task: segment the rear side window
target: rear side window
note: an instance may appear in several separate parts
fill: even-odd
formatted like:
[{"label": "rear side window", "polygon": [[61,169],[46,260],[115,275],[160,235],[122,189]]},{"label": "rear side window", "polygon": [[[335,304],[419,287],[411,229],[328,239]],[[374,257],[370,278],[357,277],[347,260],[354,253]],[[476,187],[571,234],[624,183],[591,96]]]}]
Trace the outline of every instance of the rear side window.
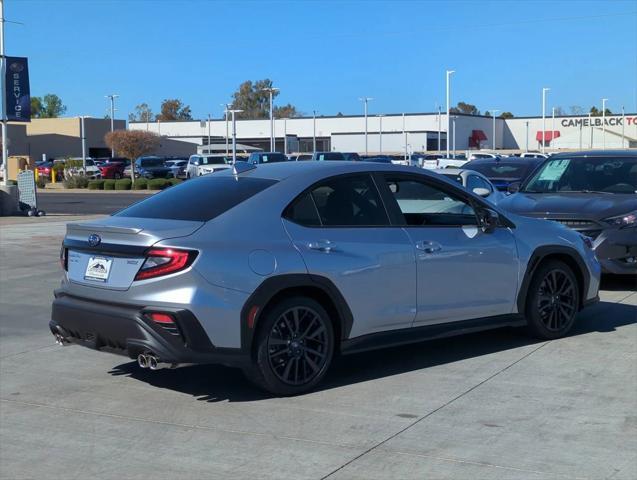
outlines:
[{"label": "rear side window", "polygon": [[208,221],[220,215],[267,188],[276,183],[275,180],[267,179],[209,175],[194,179],[173,187],[133,205],[115,214],[114,216],[199,221]]},{"label": "rear side window", "polygon": [[287,161],[287,157],[285,155],[278,153],[270,153],[266,154],[262,154],[261,157],[261,162],[264,163],[283,162]]},{"label": "rear side window", "polygon": [[345,176],[333,177],[317,185],[310,191],[298,198],[286,211],[285,216],[296,223],[307,226],[349,227],[378,226],[384,226],[389,225],[389,220],[374,183],[369,175],[356,175],[354,176]]}]

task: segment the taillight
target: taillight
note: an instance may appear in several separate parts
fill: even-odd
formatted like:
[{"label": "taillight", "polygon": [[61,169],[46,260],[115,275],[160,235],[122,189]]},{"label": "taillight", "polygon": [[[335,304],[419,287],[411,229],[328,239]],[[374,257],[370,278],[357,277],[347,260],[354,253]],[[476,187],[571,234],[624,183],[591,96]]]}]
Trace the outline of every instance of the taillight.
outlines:
[{"label": "taillight", "polygon": [[66,271],[68,271],[68,249],[63,246],[62,245],[60,252],[60,263],[62,268]]},{"label": "taillight", "polygon": [[192,251],[180,250],[169,248],[159,248],[157,249],[152,249],[147,253],[145,261],[135,277],[135,280],[142,280],[174,273],[182,270],[190,266],[196,257],[197,252]]}]

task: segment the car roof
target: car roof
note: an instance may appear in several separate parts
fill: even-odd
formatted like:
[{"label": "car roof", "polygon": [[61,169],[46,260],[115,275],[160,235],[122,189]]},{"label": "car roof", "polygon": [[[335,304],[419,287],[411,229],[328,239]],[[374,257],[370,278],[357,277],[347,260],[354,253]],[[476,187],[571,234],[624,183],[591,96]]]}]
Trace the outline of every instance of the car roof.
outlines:
[{"label": "car roof", "polygon": [[637,158],[637,152],[628,150],[587,150],[589,151],[566,152],[558,153],[550,157],[551,159],[560,158],[576,158],[599,157],[614,157]]},{"label": "car roof", "polygon": [[[376,171],[381,172],[387,171],[392,172],[415,173],[431,175],[427,170],[416,167],[396,165],[389,163],[339,161],[321,162],[317,161],[301,162],[280,162],[269,164],[260,164],[251,169],[241,173],[238,175],[277,180],[282,180],[293,177],[307,175],[322,178],[340,174],[355,173],[372,172]],[[233,175],[232,168],[215,174],[216,175]]]}]

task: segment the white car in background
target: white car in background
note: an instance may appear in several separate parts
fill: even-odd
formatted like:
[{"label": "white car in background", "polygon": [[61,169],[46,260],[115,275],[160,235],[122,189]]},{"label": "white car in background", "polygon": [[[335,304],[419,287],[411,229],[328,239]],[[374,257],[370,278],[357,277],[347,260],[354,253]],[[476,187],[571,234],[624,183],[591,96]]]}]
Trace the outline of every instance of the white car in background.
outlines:
[{"label": "white car in background", "polygon": [[451,168],[461,168],[468,161],[466,157],[462,157],[456,156],[455,158],[451,157],[445,157],[426,159],[428,158],[423,159],[422,164],[422,168],[430,170],[442,169]]},{"label": "white car in background", "polygon": [[213,154],[209,155],[190,155],[186,169],[186,179],[193,178],[215,172],[228,169],[232,167],[232,159],[223,154]]},{"label": "white car in background", "polygon": [[499,201],[506,197],[505,193],[498,190],[485,176],[478,172],[467,169],[447,168],[445,169],[438,169],[433,171],[448,178],[460,184],[468,190],[492,203],[497,205]]},{"label": "white car in background", "polygon": [[[95,163],[94,159],[90,158],[86,158],[85,162],[86,168],[85,175],[90,179],[100,179],[102,175],[101,176],[101,171]],[[78,175],[82,175],[84,174],[82,165],[81,166],[73,167],[65,168],[64,172],[64,176],[67,178]],[[69,161],[82,162],[82,158],[73,157],[68,159]]]}]

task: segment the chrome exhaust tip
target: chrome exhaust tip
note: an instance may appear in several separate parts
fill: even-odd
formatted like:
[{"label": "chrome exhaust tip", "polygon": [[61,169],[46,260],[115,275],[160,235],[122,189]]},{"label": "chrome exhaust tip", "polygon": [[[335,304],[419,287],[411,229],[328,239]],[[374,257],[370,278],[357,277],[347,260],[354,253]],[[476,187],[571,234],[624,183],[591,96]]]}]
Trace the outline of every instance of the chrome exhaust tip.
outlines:
[{"label": "chrome exhaust tip", "polygon": [[151,354],[147,355],[148,363],[148,367],[153,371],[158,369],[159,367],[159,362],[156,356]]},{"label": "chrome exhaust tip", "polygon": [[137,358],[137,362],[140,368],[148,368],[149,364],[148,358],[146,354],[139,354]]},{"label": "chrome exhaust tip", "polygon": [[57,345],[64,346],[68,345],[70,342],[64,337],[59,333],[55,333],[57,334],[54,334],[55,342]]}]

